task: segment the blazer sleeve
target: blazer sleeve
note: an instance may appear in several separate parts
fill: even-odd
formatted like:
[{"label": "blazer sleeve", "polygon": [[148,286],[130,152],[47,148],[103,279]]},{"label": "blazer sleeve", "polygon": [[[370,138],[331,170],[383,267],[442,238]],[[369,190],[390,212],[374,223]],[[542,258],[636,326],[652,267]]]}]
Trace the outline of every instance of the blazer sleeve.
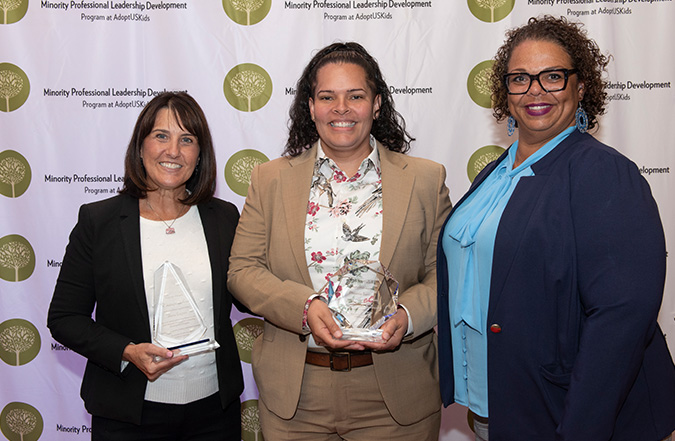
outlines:
[{"label": "blazer sleeve", "polygon": [[[611,438],[617,415],[639,372],[647,346],[657,329],[657,317],[663,295],[666,255],[664,234],[657,207],[647,183],[633,163],[621,155],[604,152],[596,157],[582,158],[579,163],[584,165],[571,169],[571,203],[577,253],[578,289],[585,315],[585,321],[582,326],[578,352],[573,368],[558,439],[569,440],[587,439],[604,440]],[[593,427],[578,422],[593,421]]]},{"label": "blazer sleeve", "polygon": [[[250,185],[245,204],[242,211],[231,252],[228,276],[228,286],[230,291],[244,306],[277,326],[299,334],[307,334],[302,328],[304,306],[310,296],[314,293],[312,287],[297,281],[303,279],[295,266],[289,243],[284,242],[286,237],[283,213],[277,209],[281,203],[278,191],[278,182],[273,181],[276,170],[265,170],[263,179],[260,165],[252,170]],[[271,241],[275,241],[275,248],[286,250],[286,254],[270,253]]]},{"label": "blazer sleeve", "polygon": [[[423,243],[425,248],[423,266],[418,277],[418,283],[413,284],[400,293],[399,301],[407,310],[413,325],[413,334],[406,337],[410,339],[420,335],[432,329],[437,323],[437,297],[436,262],[437,258],[436,249],[440,232],[444,222],[452,207],[448,188],[445,183],[446,177],[445,167],[437,163],[433,174],[431,167],[424,167],[418,174],[417,182],[424,181],[428,182],[415,191],[421,191],[427,193],[419,199],[430,201],[424,209],[424,225],[428,232]],[[400,255],[405,259],[406,251],[397,249],[396,253]],[[420,237],[418,232],[416,236],[412,233],[407,232],[404,234],[413,234],[413,237]]]},{"label": "blazer sleeve", "polygon": [[[96,270],[93,265],[95,228],[88,205],[84,205],[80,209],[77,223],[71,233],[48,313],[47,324],[54,338],[69,348],[86,357],[89,361],[120,375],[122,352],[132,340],[98,323],[91,317],[97,300],[96,295]],[[118,265],[120,263],[110,261],[109,265]]]}]

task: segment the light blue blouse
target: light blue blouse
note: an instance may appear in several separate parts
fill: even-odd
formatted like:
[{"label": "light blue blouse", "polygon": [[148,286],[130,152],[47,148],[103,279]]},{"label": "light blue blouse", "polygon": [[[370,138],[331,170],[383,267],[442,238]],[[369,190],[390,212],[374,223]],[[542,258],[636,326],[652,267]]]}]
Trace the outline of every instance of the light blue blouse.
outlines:
[{"label": "light blue blouse", "polygon": [[512,146],[507,156],[463,203],[456,208],[446,226],[441,243],[447,259],[449,282],[449,306],[455,389],[455,401],[470,408],[474,413],[488,418],[487,339],[487,318],[494,247],[497,230],[503,212],[520,178],[534,175],[531,166],[551,151],[577,127],[572,126],[561,133],[530,156],[514,170],[513,166],[518,146],[517,140]]}]

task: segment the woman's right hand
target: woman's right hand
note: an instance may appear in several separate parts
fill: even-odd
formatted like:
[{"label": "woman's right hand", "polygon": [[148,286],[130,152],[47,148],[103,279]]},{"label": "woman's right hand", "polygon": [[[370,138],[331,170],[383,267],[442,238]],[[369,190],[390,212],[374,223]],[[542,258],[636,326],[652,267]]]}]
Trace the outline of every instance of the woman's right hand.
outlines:
[{"label": "woman's right hand", "polygon": [[150,343],[140,343],[138,344],[130,344],[125,347],[122,358],[125,361],[133,363],[137,368],[143,372],[150,381],[154,381],[173,367],[189,357],[186,355],[181,356],[165,348],[160,347]]},{"label": "woman's right hand", "polygon": [[363,345],[357,342],[345,340],[340,340],[342,333],[339,327],[334,320],[331,312],[326,303],[318,299],[314,299],[310,304],[307,313],[307,323],[312,333],[315,342],[319,345],[327,347],[336,350],[341,349],[348,350],[361,351],[365,349]]}]

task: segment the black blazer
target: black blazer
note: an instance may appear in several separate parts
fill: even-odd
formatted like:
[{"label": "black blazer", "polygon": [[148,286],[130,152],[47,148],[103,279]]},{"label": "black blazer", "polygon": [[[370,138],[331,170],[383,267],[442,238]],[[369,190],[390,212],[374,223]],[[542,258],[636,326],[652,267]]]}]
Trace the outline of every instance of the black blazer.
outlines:
[{"label": "black blazer", "polygon": [[[80,392],[88,412],[97,416],[139,424],[147,381],[145,375],[131,363],[120,373],[123,349],[130,343],[151,342],[151,333],[142,272],[138,199],[126,195],[120,195],[109,199],[84,205],[80,209],[78,221],[71,234],[48,314],[48,326],[55,339],[88,359]],[[239,215],[233,204],[217,199],[198,205],[207,244],[212,272],[215,337],[221,346],[216,352],[219,392],[224,407],[239,397],[243,389],[243,378],[230,318],[232,298],[228,291],[226,282],[229,254]]]}]

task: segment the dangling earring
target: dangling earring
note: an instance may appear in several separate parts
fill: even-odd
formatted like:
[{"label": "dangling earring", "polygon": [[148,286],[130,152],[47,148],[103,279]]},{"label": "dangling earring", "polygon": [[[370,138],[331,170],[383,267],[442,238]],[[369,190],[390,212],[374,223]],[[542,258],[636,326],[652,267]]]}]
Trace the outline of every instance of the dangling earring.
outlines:
[{"label": "dangling earring", "polygon": [[513,116],[509,116],[507,120],[507,130],[508,136],[512,136],[514,134],[516,126],[516,121],[514,117]]},{"label": "dangling earring", "polygon": [[588,118],[587,114],[582,107],[580,102],[575,114],[576,126],[580,133],[586,133],[588,128]]}]

